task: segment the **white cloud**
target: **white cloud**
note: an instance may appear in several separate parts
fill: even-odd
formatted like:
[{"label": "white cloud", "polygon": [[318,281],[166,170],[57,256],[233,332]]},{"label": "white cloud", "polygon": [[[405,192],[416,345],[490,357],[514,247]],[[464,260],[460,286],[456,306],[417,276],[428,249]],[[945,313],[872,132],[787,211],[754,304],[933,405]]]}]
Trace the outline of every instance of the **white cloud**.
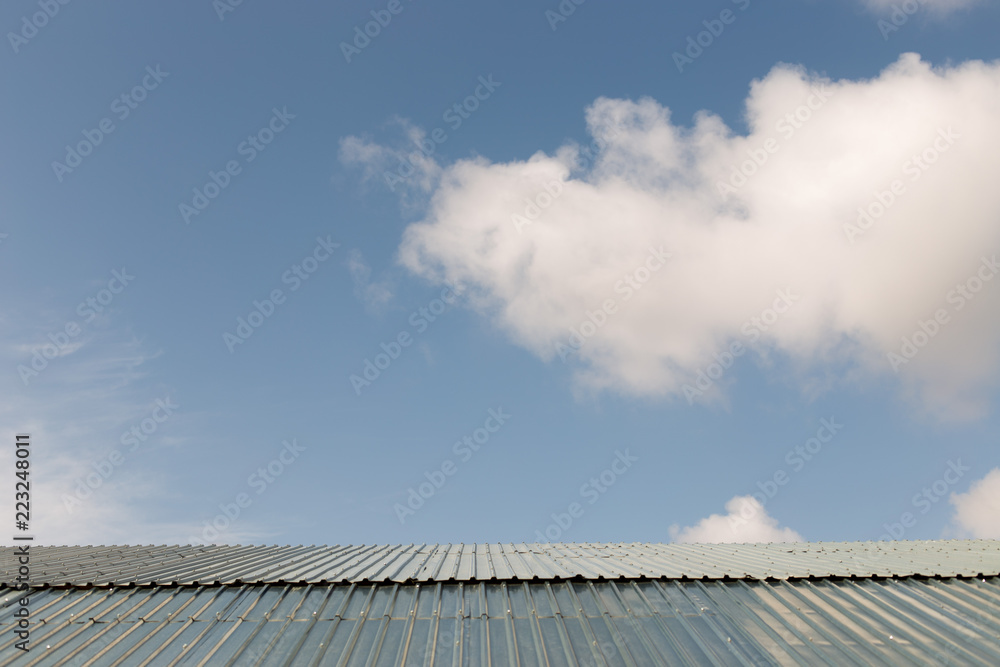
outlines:
[{"label": "white cloud", "polygon": [[989,539],[1000,539],[1000,468],[995,468],[982,479],[972,484],[968,492],[963,494],[951,493],[950,501],[956,510],[951,523],[962,537]]},{"label": "white cloud", "polygon": [[[943,308],[950,320],[912,360],[897,366],[902,389],[941,418],[970,419],[984,414],[1000,363],[1000,280],[988,282],[972,300],[948,295],[1000,249],[1000,190],[995,183],[995,157],[1000,151],[1000,65],[975,62],[937,70],[910,53],[872,80],[831,82],[796,67],[781,65],[751,85],[746,105],[749,136],[736,135],[716,116],[702,111],[691,128],[672,123],[669,110],[652,100],[599,99],[585,112],[594,154],[574,144],[507,164],[464,159],[441,170],[423,220],[407,228],[400,250],[401,262],[419,276],[469,285],[469,302],[522,346],[551,361],[591,314],[602,324],[573,356],[577,388],[676,397],[734,341],[749,346],[758,360],[780,353],[803,386],[820,387],[832,367],[851,382],[895,374],[887,356]],[[800,297],[788,313],[762,327],[748,324],[769,308],[782,288]],[[860,206],[880,214],[878,198],[894,200],[866,231],[858,225]],[[673,256],[659,271],[642,273],[650,251],[661,248]],[[638,292],[625,286],[626,275],[649,279]],[[605,301],[614,299],[615,313],[603,319],[597,312]]]},{"label": "white cloud", "polygon": [[752,496],[735,496],[725,504],[726,515],[715,514],[703,519],[694,526],[681,528],[676,525],[669,527],[669,533],[672,541],[684,543],[745,543],[768,542],[801,542],[805,539],[791,528],[779,528],[777,520],[768,515],[763,505]]}]

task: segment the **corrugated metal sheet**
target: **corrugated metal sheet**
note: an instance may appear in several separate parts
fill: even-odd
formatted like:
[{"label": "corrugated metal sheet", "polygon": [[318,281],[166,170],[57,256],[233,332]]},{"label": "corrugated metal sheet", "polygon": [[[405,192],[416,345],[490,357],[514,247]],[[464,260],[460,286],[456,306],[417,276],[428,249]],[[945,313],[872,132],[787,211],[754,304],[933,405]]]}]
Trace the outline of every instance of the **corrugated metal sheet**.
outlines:
[{"label": "corrugated metal sheet", "polygon": [[[313,583],[567,579],[667,578],[718,579],[726,578],[775,579],[833,576],[1000,576],[1000,540],[956,540],[852,543],[728,544],[501,544],[375,546],[168,546],[32,547],[32,584],[37,585],[123,585],[309,582]],[[0,570],[4,582],[11,582],[18,566],[10,548],[0,556]]]},{"label": "corrugated metal sheet", "polygon": [[395,584],[256,585],[45,589],[32,592],[32,650],[26,654],[14,648],[11,630],[16,595],[10,590],[0,606],[0,665],[90,665],[135,667],[145,665],[280,666],[353,665],[767,665],[1000,664],[1000,577],[981,579],[838,579],[779,581],[597,581]]}]

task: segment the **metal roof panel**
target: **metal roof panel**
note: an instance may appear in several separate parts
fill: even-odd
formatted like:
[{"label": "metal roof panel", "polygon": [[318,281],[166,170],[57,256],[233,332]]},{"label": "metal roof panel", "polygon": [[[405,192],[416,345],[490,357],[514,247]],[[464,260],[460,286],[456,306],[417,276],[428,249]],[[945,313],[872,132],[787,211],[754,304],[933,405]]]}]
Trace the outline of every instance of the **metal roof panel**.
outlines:
[{"label": "metal roof panel", "polygon": [[[648,578],[691,579],[786,579],[807,577],[1000,576],[1000,540],[957,540],[949,541],[735,544],[536,544],[532,543],[369,546],[252,546],[230,545],[188,546],[35,546],[31,548],[32,586],[128,585],[273,583],[402,582]],[[2,582],[13,583],[18,564],[12,548],[0,554]]]},{"label": "metal roof panel", "polygon": [[146,588],[50,588],[33,591],[31,649],[28,654],[13,647],[18,594],[12,590],[0,597],[0,666],[94,664],[110,667],[140,665],[279,665],[350,664],[609,665],[1000,664],[1000,577],[978,579],[865,579],[696,581],[656,580],[411,583],[161,586]]}]

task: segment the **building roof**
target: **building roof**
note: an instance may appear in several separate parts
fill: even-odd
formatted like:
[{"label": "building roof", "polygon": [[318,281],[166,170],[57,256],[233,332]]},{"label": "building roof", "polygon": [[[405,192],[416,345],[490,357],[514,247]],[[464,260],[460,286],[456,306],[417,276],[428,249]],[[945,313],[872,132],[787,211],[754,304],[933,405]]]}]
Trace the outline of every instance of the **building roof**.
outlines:
[{"label": "building roof", "polygon": [[221,665],[694,665],[749,665],[1000,664],[1000,578],[978,579],[839,579],[763,581],[589,580],[388,584],[285,584],[111,588],[46,588],[31,593],[34,624],[30,654],[12,649],[17,595],[12,591],[0,598],[0,665]]},{"label": "building roof", "polygon": [[[749,665],[1000,664],[1000,541],[948,541],[742,545],[566,544],[358,547],[124,546],[31,548],[31,653],[13,648],[21,592],[6,586],[0,593],[0,667],[11,665],[221,665],[425,665]],[[6,549],[0,561],[5,583],[12,581],[13,549]]]},{"label": "building roof", "polygon": [[[247,546],[231,545],[183,546],[33,547],[32,583],[41,586],[276,583],[292,582],[330,583],[596,579],[642,578],[697,579],[788,579],[814,577],[987,576],[1000,575],[1000,552],[995,541],[983,540],[735,544],[463,544],[384,546]],[[18,564],[10,551],[0,556],[0,569],[5,581],[12,581]]]}]

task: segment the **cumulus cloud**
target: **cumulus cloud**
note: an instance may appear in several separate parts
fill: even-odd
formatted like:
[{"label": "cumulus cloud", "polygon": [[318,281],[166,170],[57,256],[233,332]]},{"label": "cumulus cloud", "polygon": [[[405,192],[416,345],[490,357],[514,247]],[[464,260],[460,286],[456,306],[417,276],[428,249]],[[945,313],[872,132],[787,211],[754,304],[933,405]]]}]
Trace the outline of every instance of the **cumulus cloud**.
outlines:
[{"label": "cumulus cloud", "polygon": [[[1000,64],[975,62],[936,69],[908,53],[873,79],[831,81],[795,66],[781,65],[751,84],[746,103],[747,136],[735,133],[716,115],[700,111],[691,127],[673,122],[669,109],[652,100],[597,99],[584,113],[593,144],[572,144],[504,164],[480,158],[417,170],[431,194],[421,220],[407,228],[399,251],[402,263],[420,277],[469,285],[468,301],[516,342],[544,360],[565,360],[574,367],[576,388],[644,396],[722,398],[730,352],[752,350],[740,359],[777,360],[803,388],[820,386],[834,368],[838,377],[861,381],[880,376],[898,379],[902,391],[942,418],[973,419],[985,413],[1000,361],[1000,280],[993,280],[1000,243],[1000,190],[995,183],[995,157],[1000,151]],[[383,163],[386,154],[350,138],[351,161],[363,161],[362,144]]]},{"label": "cumulus cloud", "polygon": [[745,543],[768,542],[799,542],[806,541],[797,532],[788,527],[780,528],[776,519],[768,515],[761,503],[752,496],[735,496],[725,504],[726,515],[715,514],[703,519],[694,526],[681,528],[676,525],[669,527],[671,541],[685,543]]},{"label": "cumulus cloud", "polygon": [[952,493],[949,500],[954,507],[955,513],[952,519],[952,524],[962,537],[989,539],[1000,539],[1000,468],[995,468],[982,479],[974,483],[966,494]]}]

